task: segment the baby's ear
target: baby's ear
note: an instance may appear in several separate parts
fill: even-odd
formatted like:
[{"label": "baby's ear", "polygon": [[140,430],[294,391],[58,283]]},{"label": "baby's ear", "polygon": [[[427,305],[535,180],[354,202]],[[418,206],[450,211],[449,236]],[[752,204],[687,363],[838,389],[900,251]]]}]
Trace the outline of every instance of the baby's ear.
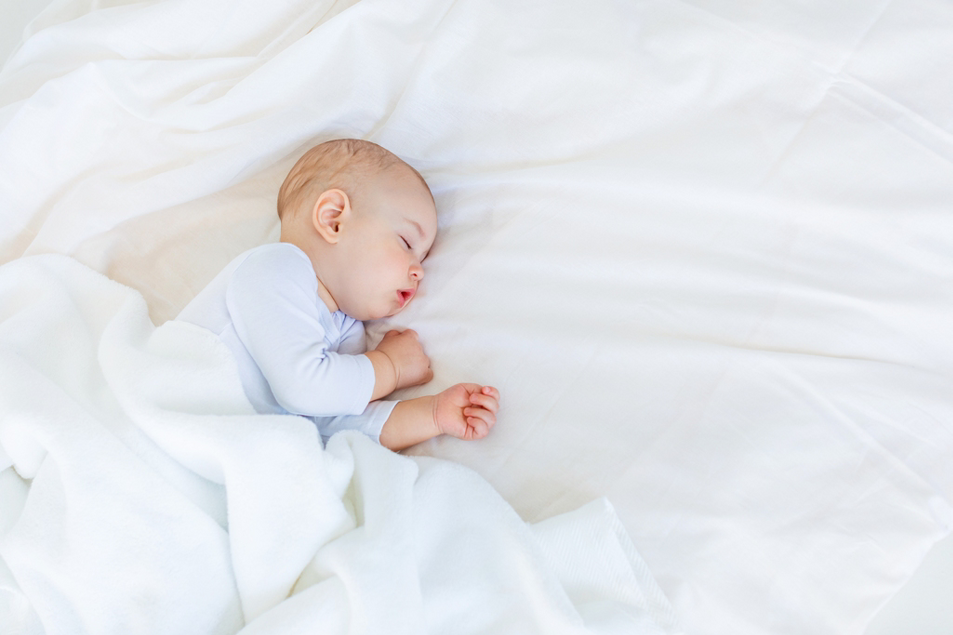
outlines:
[{"label": "baby's ear", "polygon": [[339,189],[331,189],[322,193],[317,199],[312,210],[312,223],[316,231],[330,244],[336,244],[340,238],[342,227],[350,216],[350,206],[349,199],[346,193]]}]

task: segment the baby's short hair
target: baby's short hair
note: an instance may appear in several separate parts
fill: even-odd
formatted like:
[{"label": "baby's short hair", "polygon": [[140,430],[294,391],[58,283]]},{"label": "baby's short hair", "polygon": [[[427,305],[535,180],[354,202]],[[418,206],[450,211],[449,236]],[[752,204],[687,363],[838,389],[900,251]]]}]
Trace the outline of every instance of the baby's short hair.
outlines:
[{"label": "baby's short hair", "polygon": [[310,149],[296,162],[285,179],[279,191],[277,205],[278,215],[281,219],[287,209],[296,209],[305,201],[309,201],[329,189],[340,189],[352,198],[361,181],[396,166],[406,166],[418,177],[425,187],[429,187],[417,170],[389,151],[375,143],[359,139],[337,139],[322,143]]}]

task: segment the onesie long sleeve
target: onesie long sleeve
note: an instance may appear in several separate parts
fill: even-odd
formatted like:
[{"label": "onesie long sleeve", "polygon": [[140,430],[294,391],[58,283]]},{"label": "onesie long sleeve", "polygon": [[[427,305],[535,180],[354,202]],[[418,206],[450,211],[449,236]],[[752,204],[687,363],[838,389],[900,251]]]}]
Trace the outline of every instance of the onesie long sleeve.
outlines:
[{"label": "onesie long sleeve", "polygon": [[245,391],[257,411],[267,413],[290,413],[309,417],[316,423],[323,438],[343,429],[358,429],[376,440],[396,402],[370,402],[375,381],[372,362],[364,355],[364,324],[339,311],[331,313],[318,295],[318,283],[309,258],[299,248],[287,243],[276,243],[255,248],[237,257],[177,317],[215,332],[232,352],[237,362]]}]

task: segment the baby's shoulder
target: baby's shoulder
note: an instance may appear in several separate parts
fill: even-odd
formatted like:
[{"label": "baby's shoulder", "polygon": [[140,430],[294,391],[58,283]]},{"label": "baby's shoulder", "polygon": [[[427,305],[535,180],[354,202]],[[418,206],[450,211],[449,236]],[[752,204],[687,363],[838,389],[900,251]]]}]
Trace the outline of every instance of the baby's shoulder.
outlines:
[{"label": "baby's shoulder", "polygon": [[282,242],[261,245],[248,250],[237,258],[242,266],[253,266],[272,267],[279,266],[310,269],[311,265],[307,255],[299,248],[293,244]]},{"label": "baby's shoulder", "polygon": [[303,292],[308,297],[317,294],[317,281],[310,260],[300,249],[287,243],[272,243],[253,248],[235,259],[228,283],[229,289],[233,292],[240,290],[268,295],[297,295]]},{"label": "baby's shoulder", "polygon": [[307,255],[297,247],[288,243],[271,243],[256,247],[245,252],[236,259],[234,273],[244,277],[249,275],[271,277],[300,277],[305,279],[314,277],[312,267]]}]

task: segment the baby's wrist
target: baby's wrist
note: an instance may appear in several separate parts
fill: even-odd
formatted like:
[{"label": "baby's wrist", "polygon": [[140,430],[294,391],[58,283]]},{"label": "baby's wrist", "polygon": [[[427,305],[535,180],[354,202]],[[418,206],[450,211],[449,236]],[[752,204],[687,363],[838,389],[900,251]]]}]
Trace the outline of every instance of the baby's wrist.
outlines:
[{"label": "baby's wrist", "polygon": [[374,374],[374,389],[372,393],[372,401],[383,397],[393,392],[397,387],[397,383],[398,371],[392,359],[385,353],[379,350],[365,352],[365,355],[372,363]]},{"label": "baby's wrist", "polygon": [[389,355],[386,352],[382,351],[381,352],[387,361],[390,366],[391,372],[391,376],[393,380],[393,390],[399,389],[400,385],[400,372],[399,367]]},{"label": "baby's wrist", "polygon": [[440,424],[438,409],[440,394],[437,395],[432,395],[429,397],[430,401],[430,405],[431,423],[435,432],[435,437],[445,433]]}]

